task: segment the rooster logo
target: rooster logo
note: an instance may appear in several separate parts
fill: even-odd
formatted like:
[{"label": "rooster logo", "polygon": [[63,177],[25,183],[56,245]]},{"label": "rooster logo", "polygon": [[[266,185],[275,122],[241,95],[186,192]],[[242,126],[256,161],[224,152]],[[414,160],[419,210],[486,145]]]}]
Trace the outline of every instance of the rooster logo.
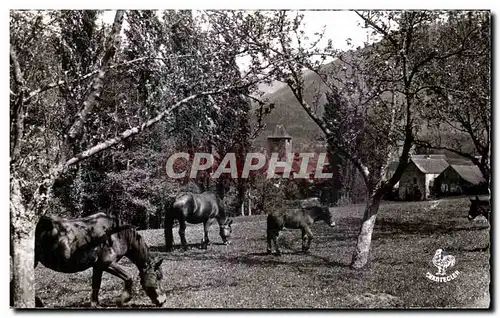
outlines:
[{"label": "rooster logo", "polygon": [[441,276],[445,276],[446,274],[446,269],[449,267],[453,267],[455,264],[455,257],[451,255],[442,256],[442,249],[437,249],[434,256],[432,260],[432,262],[438,269],[438,273],[437,271],[436,275]]}]

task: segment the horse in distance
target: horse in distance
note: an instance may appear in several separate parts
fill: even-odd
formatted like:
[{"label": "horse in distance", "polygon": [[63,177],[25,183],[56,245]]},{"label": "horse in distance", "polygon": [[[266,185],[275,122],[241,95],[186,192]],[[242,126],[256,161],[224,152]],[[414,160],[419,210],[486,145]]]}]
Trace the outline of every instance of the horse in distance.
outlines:
[{"label": "horse in distance", "polygon": [[167,251],[173,251],[173,232],[174,220],[179,221],[179,234],[182,247],[187,250],[187,242],[185,236],[186,222],[193,224],[203,223],[204,229],[204,236],[201,242],[201,247],[205,250],[210,243],[208,235],[209,228],[212,220],[216,219],[219,225],[219,234],[224,244],[229,244],[229,239],[232,232],[232,220],[226,215],[222,201],[212,192],[208,191],[199,194],[190,192],[186,192],[178,194],[166,210],[165,217],[165,243]]},{"label": "horse in distance", "polygon": [[124,289],[117,303],[123,305],[131,300],[133,280],[125,270],[116,263],[124,256],[131,260],[139,270],[140,282],[147,295],[156,306],[162,306],[166,300],[166,295],[162,289],[161,282],[163,275],[161,270],[162,258],[153,258],[150,253],[147,244],[137,231],[117,218],[111,217],[103,213],[98,213],[87,217],[76,219],[67,219],[54,216],[42,216],[38,222],[35,231],[35,268],[40,261],[46,267],[55,271],[66,273],[74,273],[83,271],[89,268],[93,268],[92,281],[92,291],[90,296],[91,306],[97,306],[99,293],[103,272],[109,273],[124,280]]}]

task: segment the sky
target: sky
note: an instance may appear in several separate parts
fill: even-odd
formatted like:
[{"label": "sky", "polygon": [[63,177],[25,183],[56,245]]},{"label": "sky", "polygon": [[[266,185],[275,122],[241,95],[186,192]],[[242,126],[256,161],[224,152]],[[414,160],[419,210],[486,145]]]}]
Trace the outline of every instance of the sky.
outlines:
[{"label": "sky", "polygon": [[367,39],[367,35],[366,30],[362,29],[358,24],[362,20],[352,11],[339,11],[327,10],[315,11],[310,10],[306,11],[303,11],[305,28],[306,32],[313,36],[314,32],[317,32],[326,26],[324,39],[331,39],[335,48],[347,51],[348,47],[345,40],[351,37],[354,47],[361,46]]},{"label": "sky", "polygon": [[[299,12],[304,15],[302,23],[305,34],[310,40],[309,42],[315,41],[318,37],[314,34],[325,30],[323,38],[318,44],[319,48],[326,46],[330,38],[334,48],[343,51],[361,46],[367,41],[367,31],[359,26],[361,19],[354,11],[342,10],[303,10]],[[236,62],[243,73],[248,67],[251,59],[247,56],[236,58]],[[112,24],[115,14],[115,10],[104,11],[102,18],[105,23]],[[349,37],[351,46],[346,43]],[[324,61],[330,63],[331,58]],[[126,29],[126,20],[123,25]],[[303,45],[307,45],[306,40]]]},{"label": "sky", "polygon": [[[322,10],[308,10],[300,12],[304,14],[304,18],[303,22],[306,35],[315,39],[314,32],[321,32],[326,25],[324,39],[320,44],[326,45],[328,39],[332,39],[335,49],[347,50],[348,48],[346,41],[347,38],[351,38],[353,47],[361,46],[367,39],[366,32],[357,25],[362,20],[352,11]],[[105,11],[103,15],[103,21],[110,23],[113,21],[115,10]]]}]

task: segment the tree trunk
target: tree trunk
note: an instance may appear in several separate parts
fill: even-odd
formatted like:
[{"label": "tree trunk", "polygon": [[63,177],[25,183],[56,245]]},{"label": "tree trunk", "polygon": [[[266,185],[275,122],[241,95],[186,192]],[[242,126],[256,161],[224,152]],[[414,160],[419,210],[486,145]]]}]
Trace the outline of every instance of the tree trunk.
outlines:
[{"label": "tree trunk", "polygon": [[13,239],[12,246],[13,244],[12,267],[13,272],[12,285],[12,290],[11,290],[13,301],[13,306],[16,308],[35,308],[35,285],[34,262],[34,229],[31,229],[29,234]]},{"label": "tree trunk", "polygon": [[352,258],[351,268],[356,269],[361,269],[367,264],[370,250],[373,231],[377,214],[380,204],[381,199],[381,195],[375,194],[371,195],[366,207],[363,218],[363,222],[359,234],[358,233],[357,245]]},{"label": "tree trunk", "polygon": [[11,203],[10,207],[11,217],[11,239],[12,273],[11,291],[12,305],[16,308],[35,308],[35,302],[34,247],[35,213],[24,207],[21,195],[18,182],[14,180],[11,183]]},{"label": "tree trunk", "polygon": [[247,200],[248,204],[248,216],[251,216],[252,214],[252,203],[251,194],[249,191],[248,202]]}]

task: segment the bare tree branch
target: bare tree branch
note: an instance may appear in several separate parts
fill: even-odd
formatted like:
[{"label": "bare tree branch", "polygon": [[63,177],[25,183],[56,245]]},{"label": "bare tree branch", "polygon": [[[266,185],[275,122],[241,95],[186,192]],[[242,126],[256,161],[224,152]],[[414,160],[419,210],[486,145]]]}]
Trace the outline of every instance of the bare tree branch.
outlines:
[{"label": "bare tree branch", "polygon": [[69,138],[74,139],[81,131],[88,115],[92,112],[93,107],[97,104],[98,99],[101,93],[103,86],[103,80],[109,64],[120,44],[120,32],[124,16],[124,10],[117,10],[108,42],[108,46],[97,75],[94,79],[91,92],[83,103],[84,105],[77,118],[69,130],[68,134]]},{"label": "bare tree branch", "polygon": [[66,168],[92,156],[105,150],[129,138],[138,134],[154,125],[180,106],[192,100],[205,96],[220,94],[232,89],[227,87],[222,89],[195,94],[183,99],[161,112],[155,117],[140,125],[134,127],[123,132],[116,137],[110,139],[100,143],[80,153],[65,162],[64,167]]},{"label": "bare tree branch", "polygon": [[392,37],[392,35],[387,32],[387,31],[383,29],[378,25],[370,19],[365,16],[358,11],[354,11],[359,17],[363,19],[365,23],[366,23],[385,37],[392,43],[395,48],[398,48],[398,44],[396,40]]},{"label": "bare tree branch", "polygon": [[[99,73],[99,69],[91,72],[69,81],[61,80],[47,84],[28,93],[24,100],[24,104],[28,102],[39,94],[62,85],[69,84],[85,80]],[[152,60],[166,61],[170,61],[172,57],[179,58],[199,56],[198,54],[190,54],[180,55],[172,54],[166,57],[157,57],[145,56],[141,57],[131,60],[116,64],[110,65],[107,70],[114,69],[126,66],[143,61]],[[225,53],[225,51],[221,51],[219,52],[215,52],[209,55],[215,55]],[[11,94],[16,95],[12,91]]]}]

